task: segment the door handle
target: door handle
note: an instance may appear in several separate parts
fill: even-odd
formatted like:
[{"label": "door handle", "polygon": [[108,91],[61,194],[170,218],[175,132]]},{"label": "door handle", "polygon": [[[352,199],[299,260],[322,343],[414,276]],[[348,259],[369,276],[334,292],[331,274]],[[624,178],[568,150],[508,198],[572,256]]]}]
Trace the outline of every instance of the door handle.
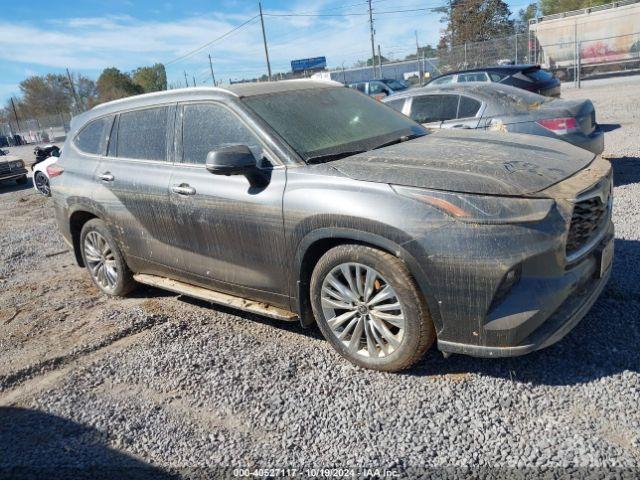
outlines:
[{"label": "door handle", "polygon": [[172,186],[171,190],[175,193],[181,195],[195,195],[196,193],[196,189],[187,184],[179,184],[181,185],[176,185]]},{"label": "door handle", "polygon": [[99,175],[99,177],[102,181],[107,182],[113,182],[115,177],[109,172],[105,172],[105,173]]},{"label": "door handle", "polygon": [[461,124],[455,124],[457,125],[453,125],[452,128],[469,129],[471,129],[471,127],[467,125]]}]

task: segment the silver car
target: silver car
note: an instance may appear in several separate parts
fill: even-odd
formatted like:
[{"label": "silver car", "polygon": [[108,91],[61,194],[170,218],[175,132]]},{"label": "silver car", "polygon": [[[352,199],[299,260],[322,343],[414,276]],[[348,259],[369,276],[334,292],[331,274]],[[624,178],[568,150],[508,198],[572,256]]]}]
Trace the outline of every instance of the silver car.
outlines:
[{"label": "silver car", "polygon": [[545,136],[562,140],[600,155],[604,149],[604,132],[597,126],[595,108],[590,100],[566,100],[543,96],[510,86],[494,83],[466,83],[439,87],[428,87],[410,90],[404,93],[386,97],[382,101],[427,127],[434,129],[447,128],[480,129]]}]

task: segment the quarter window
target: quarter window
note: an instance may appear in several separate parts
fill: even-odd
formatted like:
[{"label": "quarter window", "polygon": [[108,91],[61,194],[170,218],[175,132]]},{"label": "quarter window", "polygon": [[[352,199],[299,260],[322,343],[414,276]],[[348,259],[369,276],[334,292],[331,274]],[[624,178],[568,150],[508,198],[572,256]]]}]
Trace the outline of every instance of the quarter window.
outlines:
[{"label": "quarter window", "polygon": [[417,122],[422,123],[427,123],[440,121],[444,121],[456,118],[458,106],[458,95],[423,95],[425,96],[414,97],[412,101],[411,112],[410,117]]},{"label": "quarter window", "polygon": [[117,142],[117,156],[125,158],[166,161],[168,107],[160,107],[123,113],[119,115]]},{"label": "quarter window", "polygon": [[262,158],[262,149],[256,136],[242,123],[238,117],[225,107],[213,104],[184,105],[182,134],[183,142],[183,158],[185,163],[198,164],[205,164],[208,152],[227,145],[245,145],[249,147],[257,159]]},{"label": "quarter window", "polygon": [[108,133],[111,127],[113,116],[98,119],[91,122],[83,128],[75,138],[74,141],[75,145],[82,151],[89,154],[99,155],[103,155],[108,139]]},{"label": "quarter window", "polygon": [[477,114],[481,106],[481,102],[466,96],[461,95],[458,110],[458,118],[462,118],[475,117]]}]

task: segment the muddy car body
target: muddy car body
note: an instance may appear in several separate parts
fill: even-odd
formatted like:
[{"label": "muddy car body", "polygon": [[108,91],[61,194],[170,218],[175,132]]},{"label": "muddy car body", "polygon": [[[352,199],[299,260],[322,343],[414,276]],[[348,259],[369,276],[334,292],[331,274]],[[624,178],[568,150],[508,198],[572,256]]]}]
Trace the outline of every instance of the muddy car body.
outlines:
[{"label": "muddy car body", "polygon": [[75,119],[58,165],[64,173],[51,178],[52,194],[61,232],[75,252],[79,264],[88,266],[95,284],[109,294],[125,294],[136,280],[282,319],[300,318],[305,326],[316,322],[329,342],[350,361],[369,368],[396,370],[413,364],[435,340],[442,351],[494,357],[524,354],[557,341],[581,319],[600,293],[610,273],[613,227],[611,220],[611,172],[609,162],[561,141],[522,135],[506,136],[484,132],[444,131],[428,134],[424,128],[386,106],[352,90],[324,82],[292,81],[234,86],[229,90],[196,88],[141,96],[100,106]]}]

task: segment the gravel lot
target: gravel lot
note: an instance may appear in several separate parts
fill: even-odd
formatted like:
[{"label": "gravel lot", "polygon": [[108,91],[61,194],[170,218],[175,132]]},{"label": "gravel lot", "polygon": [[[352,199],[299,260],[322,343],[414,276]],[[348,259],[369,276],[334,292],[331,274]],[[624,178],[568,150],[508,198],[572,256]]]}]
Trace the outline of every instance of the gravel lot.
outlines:
[{"label": "gravel lot", "polygon": [[[453,356],[446,360],[433,348],[416,368],[402,374],[383,374],[359,369],[343,361],[315,331],[203,303],[150,288],[140,288],[131,298],[114,300],[98,294],[84,270],[78,269],[57,232],[48,200],[37,195],[31,187],[0,186],[0,479],[15,467],[31,467],[32,477],[90,478],[180,476],[188,478],[233,474],[224,468],[298,468],[304,475],[309,467],[387,468],[400,472],[454,476],[491,466],[507,477],[526,467],[536,467],[527,473],[558,475],[566,468],[578,475],[606,476],[615,473],[635,479],[640,473],[640,187],[640,77],[627,77],[610,84],[583,82],[583,90],[565,89],[566,98],[590,97],[595,102],[599,121],[607,129],[606,152],[615,168],[616,253],[613,277],[600,299],[578,327],[559,344],[525,357],[496,360]],[[5,478],[29,478],[22,468]]]}]

